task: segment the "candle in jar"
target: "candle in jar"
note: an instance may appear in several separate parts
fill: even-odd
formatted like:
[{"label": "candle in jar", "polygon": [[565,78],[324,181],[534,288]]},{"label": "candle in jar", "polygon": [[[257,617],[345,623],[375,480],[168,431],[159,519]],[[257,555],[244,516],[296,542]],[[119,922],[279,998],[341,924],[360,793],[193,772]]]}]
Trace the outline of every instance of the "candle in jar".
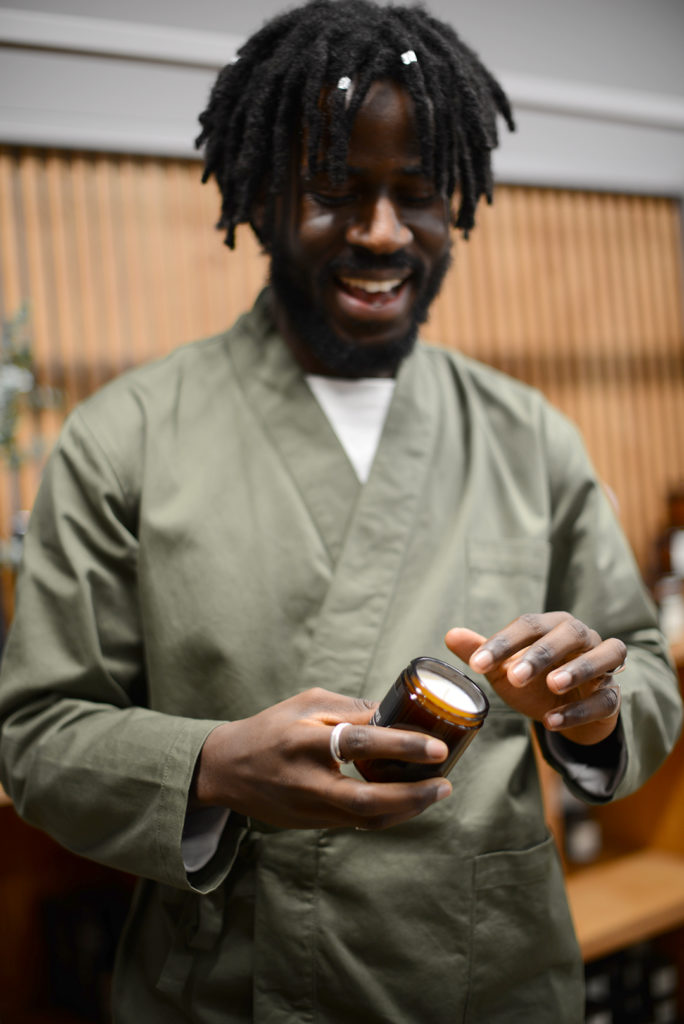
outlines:
[{"label": "candle in jar", "polygon": [[355,761],[357,769],[369,781],[411,781],[437,776],[446,776],[470,744],[485,720],[489,705],[484,694],[474,681],[454,667],[433,658],[416,658],[399,676],[371,718],[371,724],[375,725],[423,731],[444,741],[450,751],[443,762],[427,764],[380,758]]}]

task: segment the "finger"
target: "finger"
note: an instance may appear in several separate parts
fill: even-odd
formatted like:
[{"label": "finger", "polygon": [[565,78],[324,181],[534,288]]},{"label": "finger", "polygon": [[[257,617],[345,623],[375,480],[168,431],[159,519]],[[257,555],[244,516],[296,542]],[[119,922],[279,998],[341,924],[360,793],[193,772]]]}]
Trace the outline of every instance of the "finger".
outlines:
[{"label": "finger", "polygon": [[480,672],[486,672],[510,658],[518,652],[546,634],[558,624],[568,617],[568,613],[560,612],[529,614],[521,616],[487,639],[471,657],[470,662],[471,666]]},{"label": "finger", "polygon": [[[526,616],[512,624],[502,643],[517,644],[510,658],[510,664],[506,664],[506,675],[512,685],[522,686],[566,662],[570,657],[597,646],[602,642],[598,633],[576,618],[565,613],[548,613],[540,616]],[[557,614],[561,614],[560,621],[555,621]],[[530,636],[530,632],[534,632],[536,639]]]},{"label": "finger", "polygon": [[340,755],[347,761],[362,760],[378,758],[385,759],[396,759],[420,763],[439,763],[448,756],[448,748],[444,742],[421,732],[367,725],[348,724],[338,735],[338,747]]},{"label": "finger", "polygon": [[453,789],[448,780],[441,778],[408,783],[363,783],[345,776],[340,776],[338,782],[331,787],[327,795],[330,802],[342,812],[342,824],[363,829],[383,829],[416,816],[433,804],[449,796]]},{"label": "finger", "polygon": [[599,686],[588,695],[577,700],[553,709],[544,716],[543,723],[546,728],[552,731],[564,730],[587,724],[605,721],[615,717],[619,712],[621,700],[620,685],[609,677],[609,681]]},{"label": "finger", "polygon": [[485,636],[467,628],[459,627],[454,627],[448,631],[445,637],[445,644],[458,658],[466,664],[469,663],[472,655],[486,640]]},{"label": "finger", "polygon": [[609,638],[591,650],[553,670],[547,675],[547,684],[553,693],[563,694],[586,682],[605,676],[622,668],[625,661],[627,650],[625,644],[617,638]]}]

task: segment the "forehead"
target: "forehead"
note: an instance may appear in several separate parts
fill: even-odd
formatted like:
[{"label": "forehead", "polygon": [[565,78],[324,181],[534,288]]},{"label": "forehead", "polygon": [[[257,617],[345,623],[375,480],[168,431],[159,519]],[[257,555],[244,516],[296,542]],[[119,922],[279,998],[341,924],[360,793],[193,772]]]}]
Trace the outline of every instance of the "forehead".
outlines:
[{"label": "forehead", "polygon": [[348,164],[354,165],[365,156],[371,155],[375,158],[404,162],[408,159],[414,163],[420,163],[421,153],[413,100],[407,92],[394,82],[381,80],[372,83],[355,118],[349,141]]},{"label": "forehead", "polygon": [[[408,92],[392,80],[378,80],[371,84],[355,116],[349,137],[345,163],[348,171],[382,164],[387,170],[394,167],[419,168],[421,164],[421,151],[419,134],[416,123],[414,103]],[[334,93],[328,91],[321,96],[320,108],[324,118],[321,143],[318,152],[318,158],[321,165],[326,165],[327,151],[335,134],[334,118],[343,116],[339,104],[330,101]],[[305,130],[301,164],[303,170],[306,162],[307,134]],[[347,107],[353,98],[353,84],[344,97]]]}]

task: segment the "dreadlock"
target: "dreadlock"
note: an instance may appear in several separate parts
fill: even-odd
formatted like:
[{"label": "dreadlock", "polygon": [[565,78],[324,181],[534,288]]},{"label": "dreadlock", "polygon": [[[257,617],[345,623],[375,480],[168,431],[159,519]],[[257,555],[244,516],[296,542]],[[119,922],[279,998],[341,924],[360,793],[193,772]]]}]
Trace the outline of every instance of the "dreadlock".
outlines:
[{"label": "dreadlock", "polygon": [[[385,78],[396,80],[413,98],[422,152],[423,172],[451,197],[458,184],[461,204],[452,215],[454,225],[466,235],[474,225],[475,210],[480,196],[492,199],[491,151],[498,143],[496,115],[501,114],[511,130],[515,130],[509,101],[499,84],[451,28],[417,6],[380,6],[370,0],[312,0],[269,21],[240,48],[237,61],[223,68],[214,84],[207,108],[199,117],[202,128],[195,145],[205,148],[204,183],[213,175],[222,195],[220,228],[225,229],[225,243],[234,248],[236,225],[250,221],[254,203],[267,186],[266,223],[272,222],[274,197],[283,190],[290,167],[292,142],[307,139],[305,162],[310,175],[324,169],[336,184],[344,180],[346,153],[355,116],[372,82]],[[344,89],[344,79],[353,81],[352,100]],[[324,108],[320,100],[323,90],[329,91],[329,102]]]}]

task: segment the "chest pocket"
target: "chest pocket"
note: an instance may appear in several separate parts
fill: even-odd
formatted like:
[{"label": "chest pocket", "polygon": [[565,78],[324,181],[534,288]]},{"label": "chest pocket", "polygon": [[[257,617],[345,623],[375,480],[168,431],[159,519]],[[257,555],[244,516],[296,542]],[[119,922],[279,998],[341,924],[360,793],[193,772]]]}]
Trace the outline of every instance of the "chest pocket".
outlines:
[{"label": "chest pocket", "polygon": [[547,580],[550,557],[550,546],[547,541],[524,538],[498,539],[470,539],[467,550],[468,578],[465,622],[471,628],[487,636],[501,629],[518,616],[525,613],[545,611]]}]

